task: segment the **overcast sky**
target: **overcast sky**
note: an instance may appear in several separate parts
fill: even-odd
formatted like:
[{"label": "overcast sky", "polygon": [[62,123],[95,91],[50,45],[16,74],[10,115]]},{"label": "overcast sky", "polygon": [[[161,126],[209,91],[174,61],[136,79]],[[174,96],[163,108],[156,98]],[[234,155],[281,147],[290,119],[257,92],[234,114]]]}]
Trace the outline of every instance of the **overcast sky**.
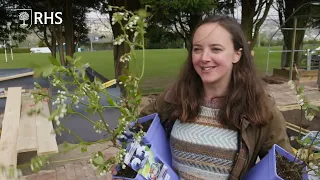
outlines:
[{"label": "overcast sky", "polygon": [[[87,17],[91,19],[95,19],[99,17],[106,18],[106,16],[102,16],[99,12],[91,12],[87,14]],[[268,18],[272,18],[273,19],[278,16],[278,14],[276,10],[272,7],[271,7],[269,12],[268,14]],[[235,9],[235,18],[240,19],[241,17],[241,6],[239,6],[239,7]]]}]

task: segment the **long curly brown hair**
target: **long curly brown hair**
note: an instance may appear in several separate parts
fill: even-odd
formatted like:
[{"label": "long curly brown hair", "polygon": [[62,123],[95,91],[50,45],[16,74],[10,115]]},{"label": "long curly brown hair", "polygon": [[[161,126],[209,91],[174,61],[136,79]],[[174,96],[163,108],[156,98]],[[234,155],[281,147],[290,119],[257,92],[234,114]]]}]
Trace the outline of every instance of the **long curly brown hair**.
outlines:
[{"label": "long curly brown hair", "polygon": [[[240,120],[242,116],[245,116],[247,120],[256,126],[260,127],[267,124],[271,114],[270,111],[270,103],[268,95],[265,90],[263,81],[257,74],[247,41],[239,23],[233,18],[225,16],[212,16],[206,18],[199,23],[195,30],[202,25],[208,23],[217,23],[228,31],[231,35],[235,50],[237,51],[242,47],[242,55],[240,61],[233,65],[232,76],[229,87],[229,93],[225,99],[224,107],[221,110],[220,119],[223,124],[239,129],[240,129]],[[183,122],[192,122],[198,114],[200,109],[200,104],[202,99],[203,89],[203,85],[200,77],[195,70],[192,63],[192,41],[194,33],[193,32],[189,49],[188,57],[181,71],[179,76],[172,89],[175,94],[173,110],[171,119],[178,119]]]}]

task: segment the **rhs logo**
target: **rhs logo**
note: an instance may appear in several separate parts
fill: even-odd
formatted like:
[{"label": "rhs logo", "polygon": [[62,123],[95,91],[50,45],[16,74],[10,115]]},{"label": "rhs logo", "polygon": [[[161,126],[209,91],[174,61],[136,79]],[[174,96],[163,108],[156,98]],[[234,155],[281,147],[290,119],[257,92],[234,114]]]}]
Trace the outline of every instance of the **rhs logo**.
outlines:
[{"label": "rhs logo", "polygon": [[57,24],[56,25],[62,24],[63,20],[62,19],[62,12],[42,12],[32,11],[32,9],[15,9],[16,13],[17,11],[17,16],[20,22],[20,27],[24,29],[28,29],[34,24],[55,25],[53,24]]}]

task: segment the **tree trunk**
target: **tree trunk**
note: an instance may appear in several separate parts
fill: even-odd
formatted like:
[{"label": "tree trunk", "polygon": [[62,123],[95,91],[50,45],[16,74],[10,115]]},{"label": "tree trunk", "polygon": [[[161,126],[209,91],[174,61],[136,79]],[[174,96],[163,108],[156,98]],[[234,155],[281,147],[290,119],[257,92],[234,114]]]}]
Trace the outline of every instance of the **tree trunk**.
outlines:
[{"label": "tree trunk", "polygon": [[63,42],[62,41],[58,41],[58,47],[59,53],[60,61],[62,65],[66,65],[65,60],[64,53]]},{"label": "tree trunk", "polygon": [[[125,54],[130,52],[130,48],[129,45],[123,42],[121,45],[114,45],[113,48],[114,63],[115,75],[115,79],[117,79],[120,77],[118,76],[125,75],[126,73],[126,69],[130,68],[129,67],[129,63],[127,61],[123,62],[120,62],[120,60],[121,56]],[[120,26],[118,23],[114,25],[113,24],[112,29],[114,38],[116,38],[122,34],[122,31]],[[122,83],[120,86],[122,96],[125,96],[126,93]]]},{"label": "tree trunk", "polygon": [[260,1],[254,0],[241,0],[242,8],[241,15],[242,13],[241,24],[242,28],[248,41],[250,41],[250,49],[252,50],[254,47],[256,43],[259,33],[260,28],[267,16],[271,6],[273,2],[273,0],[263,0],[265,1],[259,0]]},{"label": "tree trunk", "polygon": [[[56,36],[54,36],[52,26],[46,26],[45,24],[44,29],[44,41],[47,46],[50,50],[51,52],[51,56],[55,58],[56,58]],[[46,0],[47,8],[49,12],[52,11],[52,2],[50,0]],[[51,37],[51,42],[49,42],[49,37],[48,32],[50,33]]]},{"label": "tree trunk", "polygon": [[188,50],[190,46],[189,42],[190,44],[191,33],[193,32],[200,21],[202,17],[203,14],[202,13],[198,14],[200,13],[196,14],[190,14],[190,18],[188,22],[187,22],[190,29],[190,31],[185,34],[185,39],[187,40],[186,43],[187,41],[186,46]]},{"label": "tree trunk", "polygon": [[55,59],[56,57],[56,38],[53,36],[52,35],[51,42],[51,54]]},{"label": "tree trunk", "polygon": [[241,14],[241,26],[248,41],[252,41],[253,23],[253,19],[255,11],[256,1],[257,0],[241,0],[242,9]]},{"label": "tree trunk", "polygon": [[74,33],[73,28],[74,24],[73,23],[72,8],[73,0],[65,0],[65,2],[63,10],[63,19],[65,30],[65,34],[66,52],[66,56],[74,57],[73,56],[74,50]]},{"label": "tree trunk", "polygon": [[[37,35],[40,40],[44,42],[46,46],[50,49],[52,57],[56,57],[56,49],[55,44],[52,44],[52,41],[55,41],[55,38],[52,33],[50,29],[50,27],[45,26],[43,27],[39,26],[39,31],[34,31],[36,35]],[[50,39],[48,32],[49,31],[51,35],[51,40],[49,43],[49,37]],[[38,34],[39,33],[43,33],[43,37]]]},{"label": "tree trunk", "polygon": [[[310,6],[307,5],[301,6],[305,3],[309,1],[305,0],[279,0],[278,3],[280,5],[281,11],[280,9],[281,14],[279,14],[279,18],[284,17],[284,21],[288,20],[286,23],[284,27],[289,28],[293,28],[294,23],[292,14],[296,8],[297,11],[293,14],[298,16],[297,19],[297,28],[302,28],[307,27],[308,22],[310,18],[306,16],[311,13],[310,12]],[[286,50],[291,50],[292,44],[293,29],[289,29],[291,30],[282,30],[283,35],[284,39],[284,45],[286,46]],[[295,49],[294,47],[295,50],[302,49],[303,45],[303,41],[305,33],[305,30],[296,30]],[[301,52],[295,52],[294,63],[298,66],[298,68],[301,63],[301,57],[300,59]],[[286,57],[285,67],[290,67],[292,54],[291,52],[287,52]],[[283,20],[281,20],[279,25],[283,25]],[[305,15],[305,17],[299,17],[299,15]],[[290,18],[288,21],[289,16]]]},{"label": "tree trunk", "polygon": [[[128,62],[120,62],[120,57],[126,53],[129,53],[130,49],[128,45],[123,42],[121,45],[114,45],[113,48],[114,61],[115,75],[115,79],[119,79],[119,76],[127,74],[126,73],[126,69],[130,67]],[[140,5],[139,0],[114,0],[109,2],[110,5],[115,6],[120,6],[118,7],[124,6],[125,8],[126,9],[134,12],[140,8]],[[112,24],[113,37],[116,38],[123,33],[119,24],[117,23],[113,25]],[[121,84],[120,86],[121,96],[125,96],[126,94],[125,88]],[[109,16],[112,17],[113,13],[114,12],[109,12]],[[129,37],[132,37],[129,32]],[[112,18],[108,18],[110,19],[110,24]]]},{"label": "tree trunk", "polygon": [[62,31],[62,25],[51,25],[52,33],[55,40],[57,41],[59,53],[60,61],[61,65],[66,65],[66,62],[64,56],[63,40]]}]

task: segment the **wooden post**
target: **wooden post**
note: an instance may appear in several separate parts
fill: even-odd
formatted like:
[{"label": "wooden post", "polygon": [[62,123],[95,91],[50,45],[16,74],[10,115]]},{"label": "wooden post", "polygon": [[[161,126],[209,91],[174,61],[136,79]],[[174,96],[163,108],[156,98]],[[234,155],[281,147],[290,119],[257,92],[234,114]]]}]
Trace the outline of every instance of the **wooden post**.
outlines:
[{"label": "wooden post", "polygon": [[291,60],[290,71],[289,80],[293,80],[292,73],[293,75],[293,66],[294,62],[295,48],[296,31],[297,22],[297,18],[295,17],[294,17],[294,26],[293,30],[292,45],[291,52],[292,52],[291,56]]},{"label": "wooden post", "polygon": [[310,49],[307,49],[307,70],[311,70],[311,63],[312,65],[311,60],[311,54],[312,56]]},{"label": "wooden post", "polygon": [[315,58],[315,61],[318,61],[319,64],[318,65],[318,79],[317,77],[318,90],[320,87],[320,59],[318,60],[318,58]]}]

